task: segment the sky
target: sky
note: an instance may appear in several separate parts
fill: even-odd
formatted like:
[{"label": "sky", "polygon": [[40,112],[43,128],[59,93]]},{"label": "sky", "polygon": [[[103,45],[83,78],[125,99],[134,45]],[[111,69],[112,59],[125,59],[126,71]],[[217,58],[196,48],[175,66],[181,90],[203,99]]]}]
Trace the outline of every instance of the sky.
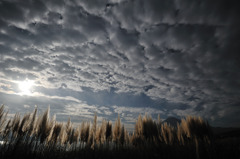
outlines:
[{"label": "sky", "polygon": [[22,114],[33,111],[36,105],[40,114],[50,106],[51,114],[55,114],[58,121],[63,122],[70,117],[73,122],[92,121],[95,111],[99,121],[104,119],[114,121],[118,114],[126,127],[131,128],[137,119],[137,115],[146,113],[156,119],[158,115],[163,119],[171,116],[181,118],[189,115],[200,116],[209,121],[212,126],[235,127],[240,125],[240,36],[239,9],[235,0],[111,0],[23,0],[0,0],[0,104],[4,104],[10,116],[18,112]]}]

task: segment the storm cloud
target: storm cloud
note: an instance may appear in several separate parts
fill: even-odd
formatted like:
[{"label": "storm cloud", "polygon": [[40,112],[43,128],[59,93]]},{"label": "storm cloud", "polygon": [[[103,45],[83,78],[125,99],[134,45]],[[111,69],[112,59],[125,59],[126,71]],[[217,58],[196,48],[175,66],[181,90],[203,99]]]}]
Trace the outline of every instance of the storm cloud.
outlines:
[{"label": "storm cloud", "polygon": [[[11,111],[19,111],[23,107],[38,105],[51,106],[52,112],[63,116],[78,116],[88,119],[95,111],[101,117],[113,120],[118,112],[123,120],[127,125],[127,119],[133,122],[138,114],[147,112],[155,118],[158,113],[164,118],[171,116],[181,117],[187,115],[194,115],[201,116],[209,120],[211,124],[218,126],[239,126],[240,100],[240,60],[239,51],[240,35],[239,10],[235,1],[219,0],[208,1],[204,0],[191,1],[187,0],[111,0],[57,1],[29,0],[23,1],[9,0],[0,2],[0,89],[1,93],[0,102],[7,105]],[[18,88],[16,82],[27,79],[34,80],[35,84],[33,90],[34,96],[24,97],[18,95]],[[19,99],[19,102],[12,102],[12,99]]]}]

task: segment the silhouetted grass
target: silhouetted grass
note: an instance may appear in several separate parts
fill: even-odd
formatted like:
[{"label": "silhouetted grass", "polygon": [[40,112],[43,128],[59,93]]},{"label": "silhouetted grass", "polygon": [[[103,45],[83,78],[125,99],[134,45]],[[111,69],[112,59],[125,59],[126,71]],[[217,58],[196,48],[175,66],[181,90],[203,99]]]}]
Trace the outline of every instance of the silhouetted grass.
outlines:
[{"label": "silhouetted grass", "polygon": [[[92,125],[88,122],[83,122],[78,126],[74,127],[69,117],[67,124],[56,122],[56,117],[50,118],[49,114],[50,108],[48,108],[42,115],[38,115],[36,108],[32,113],[25,114],[22,118],[18,112],[12,119],[6,120],[7,114],[4,110],[4,106],[0,106],[0,137],[1,141],[0,150],[0,158],[19,158],[19,156],[26,158],[105,158],[103,159],[112,158],[171,158],[214,158],[217,156],[220,158],[230,154],[230,150],[224,154],[221,145],[227,141],[216,142],[210,128],[208,122],[199,117],[193,117],[189,116],[182,120],[180,124],[175,128],[165,123],[161,124],[160,115],[157,122],[147,115],[143,117],[140,114],[135,125],[135,131],[129,134],[122,123],[119,116],[116,120],[114,125],[109,121],[103,120],[101,124],[97,126],[97,114],[94,115],[94,119]],[[233,152],[235,156],[240,156],[235,151],[236,147]],[[218,156],[219,150],[223,155]]]}]

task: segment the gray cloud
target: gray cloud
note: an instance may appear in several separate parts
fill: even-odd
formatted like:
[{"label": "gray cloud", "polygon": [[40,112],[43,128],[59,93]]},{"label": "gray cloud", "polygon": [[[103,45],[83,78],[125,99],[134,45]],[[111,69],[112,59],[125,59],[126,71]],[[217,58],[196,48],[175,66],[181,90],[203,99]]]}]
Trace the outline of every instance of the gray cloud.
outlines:
[{"label": "gray cloud", "polygon": [[[43,94],[48,98],[55,96],[63,97],[70,96],[76,99],[81,99],[85,104],[97,107],[106,106],[110,107],[105,111],[105,115],[113,115],[114,111],[127,107],[142,110],[143,104],[138,106],[138,99],[151,108],[164,112],[165,116],[200,115],[210,120],[212,124],[225,125],[230,123],[236,123],[231,116],[240,111],[238,108],[240,92],[239,55],[239,32],[238,9],[234,1],[184,1],[166,0],[160,1],[152,0],[146,1],[142,0],[128,1],[123,0],[115,1],[102,1],[98,0],[84,1],[52,1],[46,2],[38,0],[29,2],[7,1],[0,2],[0,83],[1,92],[16,93],[16,87],[11,81],[30,79],[35,80],[36,86],[35,92]],[[77,109],[76,103],[70,104],[65,104],[65,113],[73,109]],[[128,96],[135,98],[132,102],[128,100]],[[109,106],[120,106],[114,109]],[[109,96],[116,100],[110,100]],[[101,102],[100,98],[107,102]],[[104,114],[104,110],[98,113]],[[133,115],[127,119],[133,119]]]}]

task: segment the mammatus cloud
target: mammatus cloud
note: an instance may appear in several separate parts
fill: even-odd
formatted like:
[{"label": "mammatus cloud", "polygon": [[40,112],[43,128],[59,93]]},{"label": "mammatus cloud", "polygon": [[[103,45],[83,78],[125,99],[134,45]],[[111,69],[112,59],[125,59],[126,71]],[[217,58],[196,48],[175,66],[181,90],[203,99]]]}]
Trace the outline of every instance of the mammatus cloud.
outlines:
[{"label": "mammatus cloud", "polygon": [[[146,1],[142,0],[129,1],[121,0],[102,1],[98,0],[80,1],[21,1],[0,1],[0,84],[1,92],[11,94],[17,93],[17,85],[12,81],[19,81],[27,79],[34,80],[36,85],[34,91],[50,101],[44,102],[54,105],[55,111],[60,113],[60,107],[65,108],[65,114],[74,109],[78,110],[78,105],[85,103],[89,110],[80,112],[86,116],[94,113],[94,109],[99,110],[102,115],[113,115],[124,107],[128,109],[128,120],[133,109],[139,110],[133,117],[138,113],[144,113],[145,109],[143,105],[137,106],[138,100],[145,99],[143,103],[150,107],[149,112],[175,116],[194,115],[200,115],[210,120],[215,125],[235,125],[240,124],[236,120],[240,121],[234,114],[239,111],[240,82],[239,63],[239,26],[237,5],[232,1],[187,1],[165,0],[161,1],[153,0]],[[74,103],[57,106],[60,99],[64,102],[64,98]],[[38,104],[35,97],[29,98],[32,105]],[[101,110],[101,106],[107,106],[105,110]],[[57,100],[50,97],[59,96]],[[133,97],[132,102],[127,96]],[[1,101],[8,102],[3,97]],[[123,103],[124,99],[129,102]]]}]

